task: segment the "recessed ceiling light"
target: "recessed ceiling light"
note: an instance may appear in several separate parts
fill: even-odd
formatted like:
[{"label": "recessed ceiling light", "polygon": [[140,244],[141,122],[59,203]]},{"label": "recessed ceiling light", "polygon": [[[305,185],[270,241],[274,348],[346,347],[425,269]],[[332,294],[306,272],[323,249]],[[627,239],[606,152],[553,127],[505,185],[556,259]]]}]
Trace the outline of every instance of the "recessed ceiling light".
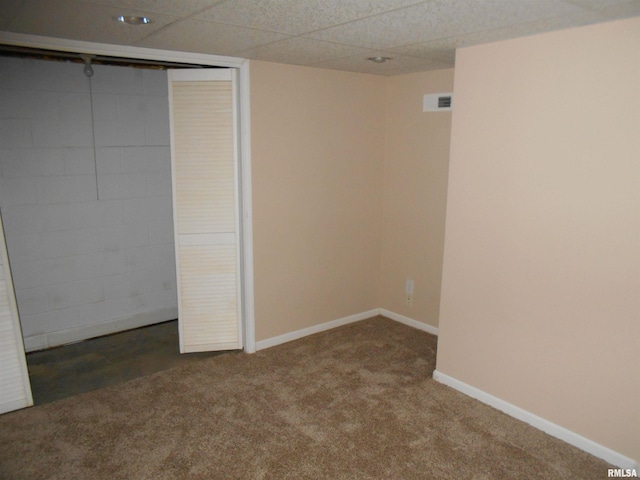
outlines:
[{"label": "recessed ceiling light", "polygon": [[384,63],[392,59],[391,57],[381,56],[375,56],[371,57],[368,57],[367,60],[376,63]]},{"label": "recessed ceiling light", "polygon": [[151,21],[148,17],[140,16],[132,16],[123,15],[116,17],[116,20],[122,23],[125,23],[129,25],[143,25],[151,23]]}]

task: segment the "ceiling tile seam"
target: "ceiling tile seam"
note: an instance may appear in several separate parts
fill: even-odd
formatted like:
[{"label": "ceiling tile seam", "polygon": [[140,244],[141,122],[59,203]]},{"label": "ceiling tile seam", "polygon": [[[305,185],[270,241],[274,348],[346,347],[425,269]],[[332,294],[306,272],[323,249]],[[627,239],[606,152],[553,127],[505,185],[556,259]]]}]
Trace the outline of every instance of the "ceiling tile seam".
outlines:
[{"label": "ceiling tile seam", "polygon": [[[581,1],[574,0],[576,1],[568,0],[562,0],[564,4],[568,4],[574,7],[577,7],[590,13],[595,13],[603,17],[607,16],[602,14],[602,7],[598,8],[597,7],[593,7],[593,8],[580,2]],[[630,2],[625,2],[628,3],[632,3]]]},{"label": "ceiling tile seam", "polygon": [[[434,63],[431,58],[417,57],[413,55],[400,54],[383,50],[371,50],[367,55],[371,56],[371,53],[383,53],[391,56],[391,61],[405,58],[419,60],[423,61],[428,60],[432,64]],[[347,55],[345,56],[339,56],[324,60],[310,62],[303,66],[317,66],[338,60],[358,57],[358,55]],[[441,64],[440,68],[452,68],[449,60],[437,58],[435,63]],[[406,66],[402,68],[420,68],[418,65],[414,66]],[[385,63],[387,68],[392,64]],[[363,57],[363,60],[367,60],[368,57]]]},{"label": "ceiling tile seam", "polygon": [[[191,20],[192,16],[187,17],[179,17],[174,21],[169,23],[158,29],[151,32],[135,41],[134,44],[137,45],[146,40],[162,32],[169,27],[184,21]],[[285,34],[280,32],[271,31],[271,30],[260,29],[221,22],[213,22],[209,20],[199,19],[195,19],[196,21],[200,21],[215,25],[222,25],[240,28],[257,32],[264,32],[287,36],[293,38],[294,36]],[[280,41],[288,40],[288,38],[283,39],[278,39],[252,47],[253,48],[270,45]],[[251,49],[244,49],[237,52],[233,55],[238,54],[242,51],[246,51]]]},{"label": "ceiling tile seam", "polygon": [[384,16],[390,13],[412,8],[422,4],[433,3],[438,0],[421,0],[407,5],[382,11],[374,14],[366,15],[343,22],[335,23],[311,30],[298,33],[296,36],[303,36],[317,33],[326,30],[347,25],[364,20],[381,16]]},{"label": "ceiling tile seam", "polygon": [[[404,45],[400,47],[395,47],[389,51],[389,53],[402,55],[425,59],[429,59],[436,55],[436,56],[449,54],[459,48],[462,48],[467,45],[460,45],[454,44],[454,46],[450,48],[446,47],[440,48],[436,51],[427,52],[424,56],[420,55],[404,53],[397,49],[416,47],[424,47],[428,48],[429,44],[435,43],[448,40],[454,40],[462,37],[460,36],[450,36],[448,37],[443,37],[438,39],[425,42],[420,42]],[[441,56],[440,60],[449,61]]]},{"label": "ceiling tile seam", "polygon": [[[625,5],[633,5],[634,7],[638,6],[638,0],[631,0],[633,1],[622,3],[624,4],[619,4],[614,6],[602,8],[602,9],[595,12],[600,15],[608,21],[616,20],[622,18],[615,13],[615,8]],[[640,13],[629,17],[622,17],[625,18],[634,18],[640,16]]]},{"label": "ceiling tile seam", "polygon": [[[571,14],[542,16],[529,20],[516,23],[512,23],[488,29],[483,29],[471,31],[466,31],[459,35],[433,38],[425,42],[407,43],[386,45],[386,49],[395,49],[441,41],[447,39],[474,35],[486,32],[499,31],[505,28],[541,21],[566,18],[570,18],[578,13]],[[569,0],[561,0],[563,4],[579,9],[584,13],[596,14],[600,19],[606,21],[609,17],[598,9],[592,9],[582,5],[573,3]],[[338,26],[345,25],[359,21],[359,19],[347,22],[300,34],[302,36],[313,34],[325,30],[331,29]],[[413,7],[420,4],[434,3],[438,0],[430,0],[395,9],[389,11],[398,11]],[[373,49],[369,46],[347,44],[348,45]],[[381,16],[379,14],[366,17],[371,18]],[[308,38],[318,40],[314,36]],[[572,27],[558,27],[559,29]],[[491,43],[489,41],[481,43]]]},{"label": "ceiling tile seam", "polygon": [[111,3],[99,1],[95,2],[84,0],[76,0],[88,6],[98,6],[110,8],[121,9],[124,11],[135,12],[148,17],[153,21],[152,14],[160,15],[164,17],[171,17],[181,19],[187,19],[205,12],[224,3],[226,3],[233,0],[220,0],[210,5],[208,5],[195,11],[185,15],[181,15],[170,13],[166,13],[165,11],[150,9],[143,10],[135,8],[118,6]]},{"label": "ceiling tile seam", "polygon": [[[444,41],[457,39],[484,33],[499,32],[505,28],[523,26],[540,21],[555,19],[570,19],[576,14],[566,14],[568,15],[546,17],[537,19],[532,21],[525,21],[511,24],[507,27],[504,26],[490,29],[482,29],[464,33],[464,34],[440,37],[426,41],[406,44],[388,47],[393,50],[389,53],[398,53],[393,49],[422,46],[427,46],[431,44]],[[460,48],[494,42],[492,40],[488,40],[478,43],[474,43],[467,45],[457,45],[453,50]],[[593,20],[597,22],[606,18],[606,16],[589,9],[588,13],[596,13],[600,18],[600,20]],[[561,30],[574,27],[558,27],[549,31]],[[428,58],[419,56],[407,54],[401,54],[407,56],[411,56],[419,58]],[[512,38],[526,37],[530,35],[518,35]],[[431,52],[429,57],[434,54],[437,55],[439,54]],[[534,35],[535,33],[530,34]]]},{"label": "ceiling tile seam", "polygon": [[[409,58],[419,60],[429,60],[428,58],[415,56],[416,55],[402,54],[386,50],[361,47],[334,42],[329,42],[317,40],[316,41],[342,46],[358,48],[366,51],[361,54],[355,54],[337,55],[327,59],[321,60],[317,60],[306,62],[300,62],[294,63],[295,65],[306,66],[312,66],[321,65],[325,63],[343,59],[361,57],[364,63],[370,56],[390,56],[392,60],[400,57],[403,58]],[[253,50],[267,46],[267,44],[244,50],[237,54],[241,56],[248,54]],[[448,64],[449,60],[442,57],[435,59],[440,63]],[[271,43],[274,43],[287,40],[281,40]]]},{"label": "ceiling tile seam", "polygon": [[[312,40],[316,42],[332,43],[335,45],[339,45],[348,47],[359,48],[373,52],[382,52],[394,54],[399,54],[394,49],[407,47],[415,45],[422,45],[433,42],[437,42],[451,38],[456,38],[461,37],[464,35],[470,35],[483,32],[497,30],[496,28],[491,30],[480,30],[476,32],[466,33],[462,35],[457,35],[445,37],[440,37],[425,41],[410,43],[405,43],[394,45],[388,45],[383,48],[378,48],[367,45],[357,45],[353,43],[335,42],[328,40],[323,40],[313,37],[307,37],[308,34],[318,32],[319,30],[313,32],[303,33],[290,37],[295,38],[301,37],[307,40]],[[423,57],[417,57],[414,55],[409,55],[401,54],[405,56],[412,56],[416,58],[425,58]],[[284,41],[285,40],[277,40],[273,43]]]},{"label": "ceiling tile seam", "polygon": [[[132,45],[139,45],[147,39],[182,21],[188,20],[194,17],[225,3],[229,2],[234,0],[222,0],[183,16],[164,13],[162,11],[142,10],[127,8],[123,8],[123,10],[140,13],[146,16],[149,12],[157,14],[167,18],[172,18],[174,20],[157,29],[152,31],[132,42]],[[80,2],[90,6],[95,5],[114,8],[114,4],[107,4],[100,2],[88,2],[80,0]],[[151,19],[153,24],[153,15],[148,15]],[[198,19],[196,20],[207,21],[203,19]],[[215,22],[219,24],[223,22]],[[256,31],[260,29],[252,29]]]},{"label": "ceiling tile seam", "polygon": [[[299,37],[312,34],[333,28],[342,26],[380,16],[383,16],[393,12],[399,11],[417,6],[423,4],[433,3],[438,0],[422,0],[400,7],[389,9],[373,14],[355,17],[347,21],[323,26],[323,27],[296,33],[291,33],[291,32],[252,27],[236,23],[227,22],[202,18],[198,18],[197,20],[237,27],[286,35],[292,37]],[[187,18],[191,18],[196,15],[199,15],[205,11],[210,10],[221,4],[216,4]],[[233,0],[226,0],[222,3],[228,2]],[[314,40],[319,40],[315,38],[310,38]],[[368,47],[360,47],[363,48],[370,48]]]},{"label": "ceiling tile seam", "polygon": [[[307,66],[312,66],[317,65],[328,62],[344,59],[360,57],[361,56],[352,54],[350,55],[343,55],[335,56],[325,60],[315,61],[304,63],[300,65]],[[383,53],[391,55],[391,53],[389,52],[378,50],[371,50],[370,53],[363,53],[361,59],[366,62],[368,58],[371,57],[373,52],[378,53]]]},{"label": "ceiling tile seam", "polygon": [[184,20],[184,18],[178,17],[174,20],[157,29],[152,31],[145,35],[132,42],[132,45],[140,45],[144,41],[149,38],[163,31],[169,27]]},{"label": "ceiling tile seam", "polygon": [[[249,48],[238,52],[239,55],[247,54],[254,50],[278,43],[290,40],[294,38],[303,38],[321,43],[326,43],[339,46],[363,49],[362,56],[363,60],[366,60],[370,56],[382,54],[398,57],[413,58],[413,59],[422,60],[428,59],[423,57],[395,52],[385,49],[378,49],[324,40],[312,39],[305,37],[302,35],[297,35],[286,39],[282,39]],[[333,56],[328,59],[297,63],[297,65],[307,66],[311,66],[342,59],[359,57],[361,54],[341,54]],[[447,59],[441,58],[437,58],[437,61],[443,63],[450,63]]]},{"label": "ceiling tile seam", "polygon": [[[557,15],[545,16],[528,21],[529,22],[510,23],[509,26],[516,26],[539,21],[543,21],[547,20],[569,18],[575,17],[579,14],[575,13],[569,13],[564,15]],[[606,16],[600,12],[583,5],[571,3],[566,0],[562,0],[563,3],[579,9],[581,14],[587,13],[596,15],[602,19],[606,19]]]},{"label": "ceiling tile seam", "polygon": [[[246,49],[239,52],[240,53],[246,52],[272,45],[276,43],[288,41],[300,38],[313,41],[313,42],[324,43],[343,47],[356,48],[364,50],[363,55],[369,52],[376,52],[391,53],[387,51],[359,45],[354,45],[345,43],[306,37],[302,34],[298,35],[290,35],[289,38],[276,40]],[[332,58],[344,58],[357,56],[353,53],[352,54],[340,55]]]},{"label": "ceiling tile seam", "polygon": [[[321,67],[326,64],[344,59],[352,58],[357,56],[352,55],[345,57],[337,57],[325,60],[312,62],[307,64],[301,65],[308,67]],[[389,68],[390,63],[385,63],[385,67],[369,62],[366,63],[369,68]],[[370,72],[373,74],[385,74],[388,72],[384,71],[385,72],[379,71],[381,72]],[[366,57],[363,57],[363,65],[365,65]],[[397,67],[400,68],[411,68],[411,66],[405,66],[403,67]],[[422,68],[425,66],[421,65],[420,66],[416,66],[416,68]],[[391,61],[395,60],[391,57]],[[359,70],[351,70],[354,71],[361,71]],[[356,68],[355,66],[352,68]]]},{"label": "ceiling tile seam", "polygon": [[[575,14],[569,14],[565,15],[562,15],[546,17],[533,20],[509,24],[509,25],[493,29],[481,30],[461,35],[459,37],[469,36],[482,33],[493,32],[500,32],[501,29],[515,27],[524,26],[538,22],[548,20],[558,20],[565,19],[570,20],[577,15]],[[564,26],[558,26],[542,32],[536,30],[535,32],[528,34],[518,34],[507,39],[523,38],[535,35],[576,28],[576,25],[566,25],[563,23]],[[598,12],[587,9],[585,13],[595,14],[598,18],[588,22],[586,25],[594,23],[599,23],[608,20],[606,16]],[[462,45],[456,48],[463,48],[469,46],[473,46],[495,42],[501,40],[488,40],[486,41],[476,42],[466,45]],[[579,24],[578,26],[583,26],[583,24]],[[448,37],[452,39],[457,37]]]},{"label": "ceiling tile seam", "polygon": [[[274,33],[288,37],[274,40],[248,48],[237,51],[233,54],[241,56],[245,52],[249,52],[258,48],[266,47],[280,42],[289,41],[298,38],[303,38],[314,42],[330,44],[343,47],[354,48],[358,48],[367,52],[377,52],[389,54],[393,53],[386,50],[375,49],[368,46],[354,45],[338,42],[306,37],[302,34],[295,35],[283,33],[278,31],[261,29],[228,23],[214,21],[203,19],[196,19],[200,21],[215,25],[222,25],[236,27],[244,29],[262,32]],[[187,16],[182,17],[173,15],[163,14],[164,17],[173,19],[173,20],[159,28],[144,35],[132,42],[132,45],[139,45],[149,39],[161,33],[165,30],[183,21],[188,20],[205,11],[215,7],[216,5],[207,7]],[[353,57],[357,55],[351,54],[332,57],[334,59]],[[308,65],[318,62],[302,63],[301,65]],[[143,12],[139,10],[126,9],[129,11]],[[81,2],[90,5],[94,5],[93,3]],[[231,0],[225,0],[217,5]],[[422,4],[427,2],[418,2]],[[103,6],[103,4],[97,4]],[[363,52],[363,55],[367,54]]]},{"label": "ceiling tile seam", "polygon": [[[337,42],[333,42],[312,37],[306,37],[307,34],[302,34],[297,37],[302,37],[309,40],[319,41],[320,42],[333,43],[339,45],[348,46],[352,47],[365,49],[369,51],[379,51],[389,53],[398,53],[393,51],[393,49],[401,48],[414,45],[417,45],[444,40],[448,38],[456,38],[454,37],[439,37],[435,39],[430,40],[426,42],[421,42],[406,44],[394,44],[388,45],[383,49],[376,48],[369,45],[358,45],[350,43]],[[423,58],[421,57],[414,57],[417,58]]]},{"label": "ceiling tile seam", "polygon": [[[282,42],[290,41],[299,38],[303,38],[306,40],[311,40],[315,42],[324,43],[345,47],[358,48],[363,50],[372,51],[373,49],[365,47],[345,44],[344,43],[321,40],[308,38],[301,35],[288,35],[288,38],[275,40],[238,51],[239,55],[250,52],[254,50],[266,47]],[[341,55],[338,57],[333,58],[344,58],[354,56],[354,53],[349,55]],[[273,33],[278,33],[282,35],[287,35],[277,32],[270,32]],[[258,28],[253,30],[259,30]],[[268,31],[266,30],[260,30],[263,31]]]},{"label": "ceiling tile seam", "polygon": [[[570,18],[576,14],[567,14],[559,16],[555,15],[540,17],[533,20],[529,20],[488,29],[483,29],[470,31],[466,31],[459,35],[447,36],[434,38],[426,41],[410,43],[392,44],[386,46],[384,52],[395,53],[391,50],[395,49],[443,41],[449,39],[475,35],[487,32],[498,32],[503,29],[513,26],[525,25],[535,22],[554,19]],[[383,51],[367,45],[329,41],[307,36],[318,32],[358,21],[358,20],[351,21],[295,35],[295,37],[302,37],[311,40],[324,42],[353,47],[361,48],[373,51]],[[602,19],[608,18],[601,13],[586,8],[586,13],[595,13]],[[431,3],[436,0],[429,0],[425,2],[419,2],[418,4]],[[393,10],[402,10],[411,6],[399,8]],[[372,18],[380,15],[372,15],[365,18]],[[405,55],[417,58],[425,58],[412,55]],[[492,43],[489,41],[482,43]],[[566,4],[566,0],[562,1]],[[562,30],[562,27],[557,28]],[[459,46],[458,49],[464,46]],[[416,5],[414,3],[411,7]]]}]

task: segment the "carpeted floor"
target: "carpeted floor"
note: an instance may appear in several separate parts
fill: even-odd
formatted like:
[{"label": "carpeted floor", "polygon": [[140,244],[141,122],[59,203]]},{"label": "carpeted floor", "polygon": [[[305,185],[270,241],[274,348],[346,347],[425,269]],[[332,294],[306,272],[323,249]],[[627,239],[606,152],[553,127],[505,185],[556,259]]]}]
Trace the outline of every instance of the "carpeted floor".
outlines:
[{"label": "carpeted floor", "polygon": [[0,478],[5,479],[481,479],[602,479],[610,465],[430,379],[435,365],[436,338],[379,316],[252,354],[232,353],[207,359],[59,401],[0,416]]}]

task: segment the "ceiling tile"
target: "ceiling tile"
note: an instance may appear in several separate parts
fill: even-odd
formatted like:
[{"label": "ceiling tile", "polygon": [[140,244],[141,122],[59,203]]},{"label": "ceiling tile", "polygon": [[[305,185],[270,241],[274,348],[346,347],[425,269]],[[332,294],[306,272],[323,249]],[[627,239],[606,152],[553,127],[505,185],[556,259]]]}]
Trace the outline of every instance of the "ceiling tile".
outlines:
[{"label": "ceiling tile", "polygon": [[119,15],[139,15],[144,12],[129,9],[125,10],[112,7],[97,5],[91,5],[73,0],[57,0],[53,3],[49,0],[26,0],[22,8],[17,13],[7,27],[7,31],[96,42],[106,42],[120,44],[130,44],[175,20],[176,17],[156,15],[152,24],[137,26],[132,26],[120,23],[114,19]]},{"label": "ceiling tile", "polygon": [[[374,51],[370,51],[364,55],[359,55],[341,58],[313,64],[313,66],[323,68],[379,75],[394,75],[449,68],[454,66],[448,63],[406,56],[390,54],[389,52]],[[365,59],[373,56],[388,56],[393,58],[385,63],[376,63]]]},{"label": "ceiling tile", "polygon": [[241,51],[247,50],[257,46],[289,38],[282,34],[206,21],[191,19],[187,19],[176,22],[140,41],[137,45],[146,47],[222,55],[236,55]]},{"label": "ceiling tile", "polygon": [[517,24],[495,29],[481,31],[464,35],[459,35],[417,44],[407,45],[390,49],[391,52],[424,58],[431,58],[443,60],[452,60],[455,56],[455,49],[468,46],[515,38],[567,28],[591,24],[602,20],[602,16],[590,11],[582,11],[577,14],[561,17],[555,17]]},{"label": "ceiling tile", "polygon": [[557,0],[469,0],[450,1],[446,0],[436,0],[398,10],[388,14],[375,16],[362,20],[308,34],[308,37],[336,41],[342,43],[379,49],[383,49],[485,30],[498,28],[513,23],[519,23],[559,15],[566,15],[582,11],[579,7]]},{"label": "ceiling tile", "polygon": [[455,56],[455,51],[459,43],[463,43],[464,37],[450,37],[448,38],[422,43],[393,48],[388,50],[394,54],[406,55],[416,57],[428,59],[437,59],[441,61],[454,62]]},{"label": "ceiling tile", "polygon": [[174,0],[80,0],[86,3],[104,5],[121,9],[137,10],[146,14],[157,13],[165,15],[173,15],[183,17],[194,14],[226,0],[182,0],[178,1]]},{"label": "ceiling tile", "polygon": [[241,56],[252,59],[282,63],[305,65],[324,61],[336,58],[350,56],[358,54],[363,57],[367,50],[362,48],[343,45],[334,43],[300,37],[293,37],[264,46],[255,48],[241,52]]},{"label": "ceiling tile", "polygon": [[[242,57],[278,62],[387,75],[453,67],[457,48],[640,15],[640,0],[169,0],[0,0],[0,35],[11,32],[97,42]],[[148,15],[154,22],[149,25],[134,27],[114,22],[114,16],[123,15]],[[364,60],[367,56],[393,56],[393,61],[379,65]]]},{"label": "ceiling tile", "polygon": [[304,0],[233,0],[216,6],[203,13],[201,17],[208,20],[291,34],[299,34],[351,21],[417,3],[421,0]]},{"label": "ceiling tile", "polygon": [[610,19],[619,19],[626,18],[634,16],[640,16],[640,0],[636,0],[631,2],[623,3],[616,5],[597,9],[598,12]]},{"label": "ceiling tile", "polygon": [[589,8],[595,10],[600,10],[604,8],[612,7],[618,5],[622,5],[632,3],[638,4],[638,1],[622,0],[564,0],[569,3],[585,8]]}]

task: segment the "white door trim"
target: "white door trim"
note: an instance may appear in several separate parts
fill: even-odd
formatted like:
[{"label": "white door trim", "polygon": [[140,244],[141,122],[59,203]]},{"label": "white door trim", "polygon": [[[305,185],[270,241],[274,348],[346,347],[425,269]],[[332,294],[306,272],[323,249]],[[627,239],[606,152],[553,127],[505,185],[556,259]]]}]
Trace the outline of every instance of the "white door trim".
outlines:
[{"label": "white door trim", "polygon": [[238,72],[238,86],[240,149],[239,153],[240,165],[240,206],[242,214],[241,224],[242,262],[242,278],[241,287],[243,291],[243,314],[244,348],[247,353],[256,352],[255,341],[254,292],[253,265],[251,171],[249,81],[249,60],[240,58],[185,52],[106,44],[4,32],[0,32],[0,42],[9,45],[88,54],[193,64],[235,68]]}]

